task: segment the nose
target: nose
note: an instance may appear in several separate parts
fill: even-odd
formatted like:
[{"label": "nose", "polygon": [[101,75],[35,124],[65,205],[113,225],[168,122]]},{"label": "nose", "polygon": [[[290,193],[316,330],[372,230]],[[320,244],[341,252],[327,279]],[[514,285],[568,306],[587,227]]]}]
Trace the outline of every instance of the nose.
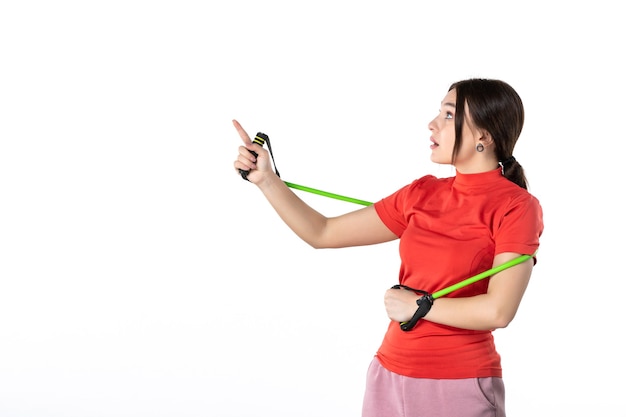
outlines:
[{"label": "nose", "polygon": [[436,123],[437,117],[436,117],[428,123],[428,128],[431,132],[432,131],[436,130]]}]

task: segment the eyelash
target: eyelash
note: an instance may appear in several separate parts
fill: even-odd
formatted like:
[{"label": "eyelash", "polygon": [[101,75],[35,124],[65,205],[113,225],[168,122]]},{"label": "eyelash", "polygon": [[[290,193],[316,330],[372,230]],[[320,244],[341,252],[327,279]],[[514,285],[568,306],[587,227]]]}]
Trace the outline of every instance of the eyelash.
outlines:
[{"label": "eyelash", "polygon": [[446,112],[445,117],[447,119],[454,119],[454,117],[452,113],[450,112]]}]

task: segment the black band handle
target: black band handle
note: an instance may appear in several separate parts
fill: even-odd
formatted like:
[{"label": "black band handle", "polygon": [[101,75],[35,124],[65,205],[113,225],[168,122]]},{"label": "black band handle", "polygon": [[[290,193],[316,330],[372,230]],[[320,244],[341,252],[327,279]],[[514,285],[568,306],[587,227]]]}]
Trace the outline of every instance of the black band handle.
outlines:
[{"label": "black band handle", "polygon": [[[262,146],[266,143],[265,142],[269,140],[269,137],[265,134],[261,132],[258,132],[253,141],[253,143],[256,143]],[[239,169],[240,174],[244,180],[245,180],[249,181],[247,177],[248,173],[249,175],[250,170],[245,170]],[[254,151],[249,151],[256,157],[259,155]]]},{"label": "black band handle", "polygon": [[391,287],[393,289],[405,289],[417,293],[423,296],[415,301],[418,307],[412,318],[409,321],[400,323],[401,330],[405,331],[409,331],[414,328],[418,321],[426,315],[430,310],[434,302],[433,295],[423,290],[414,289],[410,287],[403,285],[397,284]]},{"label": "black band handle", "polygon": [[414,328],[418,321],[426,315],[430,310],[433,304],[434,300],[431,294],[428,294],[423,296],[416,301],[418,308],[414,314],[410,321],[406,322],[400,323],[400,328],[404,331],[409,331]]},{"label": "black band handle", "polygon": [[[269,136],[262,132],[258,132],[253,141],[253,143],[256,143],[262,146],[267,142],[268,149],[274,165],[274,170],[278,177],[281,177],[276,167],[272,150],[271,144],[269,138]],[[251,170],[246,170],[238,169],[243,179],[249,181],[247,177],[250,171]],[[251,150],[249,151],[256,157],[259,155],[255,152]]]}]

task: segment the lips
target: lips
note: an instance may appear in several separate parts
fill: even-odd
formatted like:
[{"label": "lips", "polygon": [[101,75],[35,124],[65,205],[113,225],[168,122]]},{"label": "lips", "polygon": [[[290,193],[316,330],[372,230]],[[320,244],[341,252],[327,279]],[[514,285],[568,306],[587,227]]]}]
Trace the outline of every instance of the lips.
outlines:
[{"label": "lips", "polygon": [[432,143],[433,144],[429,147],[432,149],[433,149],[439,146],[439,144],[434,140],[435,139],[431,137],[430,139]]}]

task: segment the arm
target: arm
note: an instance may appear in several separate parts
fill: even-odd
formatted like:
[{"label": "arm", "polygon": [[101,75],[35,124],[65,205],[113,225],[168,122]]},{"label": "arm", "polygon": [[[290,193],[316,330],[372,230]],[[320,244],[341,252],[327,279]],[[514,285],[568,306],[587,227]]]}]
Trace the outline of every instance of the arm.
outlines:
[{"label": "arm", "polygon": [[[436,299],[431,309],[423,319],[436,323],[461,328],[475,330],[489,330],[506,327],[514,318],[531,276],[534,261],[530,259],[522,263],[502,271],[491,277],[487,293],[471,297],[459,298],[448,298],[444,297]],[[416,301],[419,296],[408,290],[387,290],[385,297],[385,304],[389,317],[393,320],[401,322],[410,320],[417,308]],[[495,256],[494,267],[513,259],[520,255],[515,253],[502,253]]]},{"label": "arm", "polygon": [[[245,145],[239,148],[239,155],[234,164],[236,169],[251,170],[247,178],[259,188],[280,217],[302,240],[315,248],[334,248],[367,245],[389,241],[398,238],[384,224],[378,216],[373,206],[370,206],[332,218],[325,217],[304,202],[273,172],[268,152],[262,147],[252,142],[249,136],[237,121],[232,121]],[[259,155],[255,158],[250,150],[254,151]]]}]

